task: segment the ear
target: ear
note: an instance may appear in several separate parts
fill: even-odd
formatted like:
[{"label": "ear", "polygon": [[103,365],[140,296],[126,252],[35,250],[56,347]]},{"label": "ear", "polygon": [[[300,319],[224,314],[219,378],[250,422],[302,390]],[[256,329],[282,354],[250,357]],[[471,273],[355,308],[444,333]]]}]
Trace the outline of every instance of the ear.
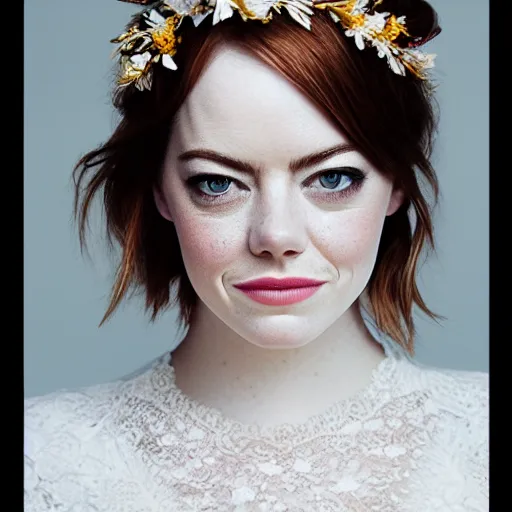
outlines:
[{"label": "ear", "polygon": [[402,189],[398,188],[394,188],[391,194],[387,210],[386,215],[387,216],[393,215],[400,207],[404,201],[404,194]]},{"label": "ear", "polygon": [[162,192],[159,187],[155,185],[153,188],[153,194],[155,202],[156,207],[161,216],[172,223],[173,221],[172,217],[164,196]]}]

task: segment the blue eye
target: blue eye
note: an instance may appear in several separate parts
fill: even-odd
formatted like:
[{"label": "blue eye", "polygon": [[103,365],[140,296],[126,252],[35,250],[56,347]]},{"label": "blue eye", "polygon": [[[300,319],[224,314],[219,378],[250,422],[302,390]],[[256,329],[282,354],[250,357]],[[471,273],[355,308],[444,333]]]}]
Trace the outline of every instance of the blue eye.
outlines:
[{"label": "blue eye", "polygon": [[210,195],[214,195],[221,194],[227,191],[231,183],[230,179],[226,177],[216,177],[214,178],[206,179],[202,181],[198,184],[200,190],[204,193]]},{"label": "blue eye", "polygon": [[332,173],[327,174],[320,176],[320,183],[326,188],[335,188],[339,183],[341,178],[341,174],[332,172]]},{"label": "blue eye", "polygon": [[345,173],[339,172],[335,172],[331,171],[326,173],[319,176],[319,180],[322,187],[329,189],[337,189],[341,183],[343,189],[351,185],[352,179]]}]

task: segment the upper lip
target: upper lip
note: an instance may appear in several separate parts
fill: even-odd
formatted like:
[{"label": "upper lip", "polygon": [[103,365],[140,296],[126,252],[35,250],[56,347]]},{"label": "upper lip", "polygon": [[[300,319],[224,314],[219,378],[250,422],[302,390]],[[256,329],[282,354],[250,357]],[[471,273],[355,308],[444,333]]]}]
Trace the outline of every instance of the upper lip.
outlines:
[{"label": "upper lip", "polygon": [[325,283],[326,281],[319,280],[299,277],[280,278],[264,277],[236,284],[234,286],[239,289],[244,290],[265,289],[269,290],[274,289],[293,289],[314,286],[318,286]]}]

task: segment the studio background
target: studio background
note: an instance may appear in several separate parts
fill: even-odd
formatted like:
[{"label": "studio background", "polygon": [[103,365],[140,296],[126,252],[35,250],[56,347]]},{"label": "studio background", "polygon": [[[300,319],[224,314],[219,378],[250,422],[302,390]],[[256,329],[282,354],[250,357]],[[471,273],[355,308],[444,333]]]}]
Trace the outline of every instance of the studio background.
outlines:
[{"label": "studio background", "polygon": [[[97,328],[107,306],[115,268],[104,243],[99,207],[92,222],[91,259],[81,257],[75,225],[72,220],[73,194],[71,172],[79,157],[108,138],[117,121],[109,98],[115,67],[109,56],[115,46],[108,41],[120,33],[138,7],[113,0],[27,0],[25,4],[24,89],[24,366],[25,396],[39,395],[62,388],[74,388],[112,380],[129,374],[172,347],[179,341],[175,311],[166,312],[152,325],[143,311],[143,299],[134,299],[121,308],[107,324]],[[456,369],[488,371],[489,315],[488,279],[489,189],[488,115],[489,5],[477,0],[430,0],[439,13],[443,33],[426,47],[437,55],[435,75],[439,83],[438,98],[441,109],[441,121],[434,162],[439,177],[442,196],[435,215],[437,251],[421,269],[419,288],[430,308],[448,318],[440,324],[421,316],[417,317],[416,359],[423,363]]]}]

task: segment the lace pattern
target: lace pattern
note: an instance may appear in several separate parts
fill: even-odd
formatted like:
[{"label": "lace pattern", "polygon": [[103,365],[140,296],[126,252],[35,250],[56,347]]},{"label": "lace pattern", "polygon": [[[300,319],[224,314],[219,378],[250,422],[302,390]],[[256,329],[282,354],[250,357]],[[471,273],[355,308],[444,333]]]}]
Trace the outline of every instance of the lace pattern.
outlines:
[{"label": "lace pattern", "polygon": [[417,512],[454,511],[477,512],[488,510],[488,383],[486,374],[422,368],[408,360],[388,356],[375,371],[371,385],[355,397],[335,405],[301,425],[284,425],[274,428],[243,425],[223,416],[220,412],[190,400],[176,386],[172,367],[165,356],[151,369],[129,381],[97,386],[76,393],[58,393],[26,401],[25,500],[26,511],[107,511],[111,512],[182,511],[348,511]]}]

